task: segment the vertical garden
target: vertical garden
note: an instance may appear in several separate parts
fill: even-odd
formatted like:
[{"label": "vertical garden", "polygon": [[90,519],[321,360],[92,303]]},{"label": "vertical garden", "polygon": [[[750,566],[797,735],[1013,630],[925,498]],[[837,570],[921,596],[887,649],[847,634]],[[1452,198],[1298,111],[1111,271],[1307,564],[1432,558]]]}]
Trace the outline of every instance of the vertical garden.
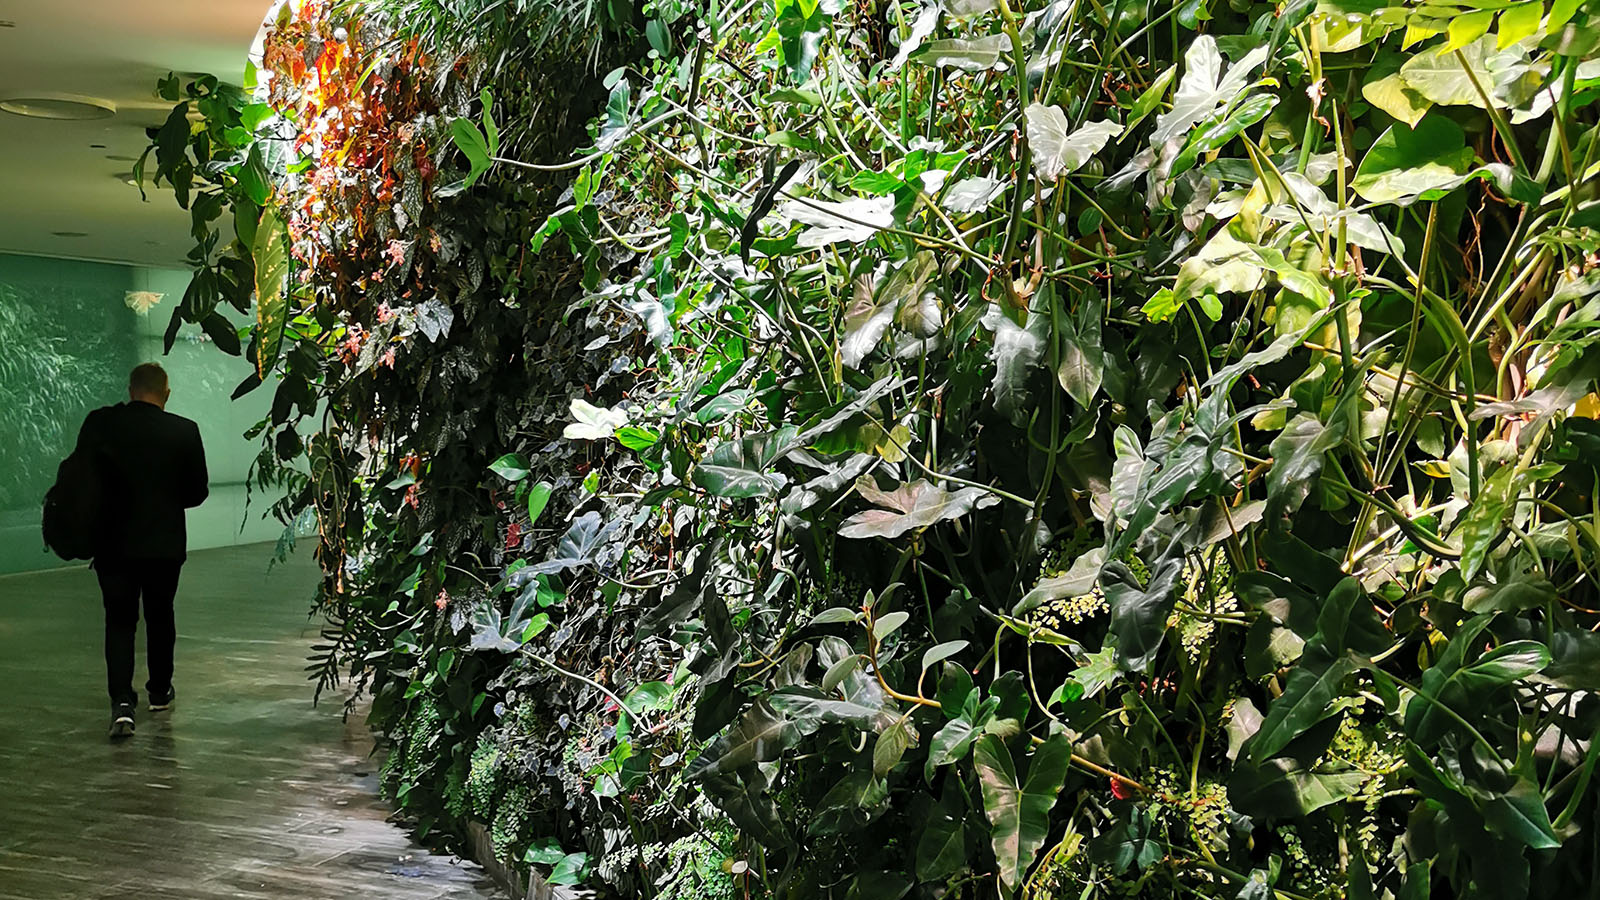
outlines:
[{"label": "vertical garden", "polygon": [[176,315],[257,364],[239,391],[272,393],[253,479],[287,493],[279,517],[315,529],[325,630],[310,669],[318,688],[353,682],[389,744],[383,784],[424,834],[453,843],[481,824],[497,857],[550,882],[619,897],[1373,898],[1583,896],[1600,877],[1595,767],[1600,755],[1600,395],[1600,21],[1593,2],[994,0],[565,0],[310,0],[285,7],[242,91],[209,78],[161,84],[175,108],[140,167],[194,213],[196,276]]}]

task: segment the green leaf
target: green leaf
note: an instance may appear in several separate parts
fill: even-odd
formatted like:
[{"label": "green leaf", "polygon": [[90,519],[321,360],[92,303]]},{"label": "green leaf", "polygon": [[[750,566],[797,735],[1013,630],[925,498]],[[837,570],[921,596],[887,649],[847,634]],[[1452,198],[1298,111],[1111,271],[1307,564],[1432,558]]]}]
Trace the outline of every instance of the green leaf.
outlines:
[{"label": "green leaf", "polygon": [[1095,860],[1109,867],[1114,874],[1121,875],[1133,867],[1143,871],[1162,857],[1162,846],[1153,836],[1152,823],[1148,814],[1139,806],[1127,803],[1113,804],[1115,816],[1110,825],[1090,842],[1087,849]]},{"label": "green leaf", "polygon": [[480,93],[483,126],[488,152],[491,157],[498,155],[499,145],[499,130],[493,114],[493,100],[489,89],[485,86]]},{"label": "green leaf", "polygon": [[963,812],[959,805],[959,792],[952,791],[947,795],[953,802],[936,807],[918,840],[915,867],[918,879],[925,882],[940,881],[960,870],[966,861],[966,836]]},{"label": "green leaf", "polygon": [[673,690],[672,686],[660,681],[642,683],[624,697],[624,707],[630,712],[637,716],[652,712],[667,710],[671,708]]},{"label": "green leaf", "polygon": [[901,717],[879,734],[873,750],[873,773],[880,778],[886,777],[893,768],[899,763],[905,752],[915,742],[915,733],[908,718]]},{"label": "green leaf", "polygon": [[963,715],[948,722],[935,734],[929,745],[929,751],[925,766],[925,778],[932,783],[937,767],[957,762],[963,759],[979,735],[974,722]]},{"label": "green leaf", "polygon": [[1496,48],[1502,50],[1538,32],[1544,15],[1544,5],[1542,0],[1526,0],[1509,7],[1501,14],[1496,41]]},{"label": "green leaf", "polygon": [[1109,140],[1122,132],[1122,126],[1116,122],[1104,121],[1089,123],[1072,132],[1065,113],[1058,107],[1035,103],[1027,107],[1025,114],[1026,130],[1034,168],[1039,178],[1044,182],[1053,183],[1062,175],[1075,171],[1102,149]]},{"label": "green leaf", "polygon": [[638,451],[647,449],[660,441],[660,435],[655,432],[646,429],[633,426],[626,426],[616,430],[615,437],[619,443],[632,450]]},{"label": "green leaf", "polygon": [[1260,727],[1248,743],[1249,757],[1258,764],[1270,759],[1298,736],[1330,715],[1334,698],[1339,695],[1346,677],[1355,671],[1355,665],[1346,657],[1308,659],[1290,672],[1282,695],[1272,702]]},{"label": "green leaf", "polygon": [[556,862],[550,874],[545,880],[552,885],[576,885],[581,883],[586,875],[588,854],[580,852],[575,852],[564,856]]},{"label": "green leaf", "polygon": [[1462,128],[1444,115],[1435,114],[1422,118],[1415,128],[1398,123],[1383,133],[1364,156],[1351,184],[1351,189],[1368,202],[1383,203],[1421,199],[1437,199],[1461,183],[1461,179],[1471,168],[1475,154],[1466,145]]},{"label": "green leaf", "polygon": [[1010,38],[1003,34],[974,39],[949,38],[927,42],[915,53],[911,55],[911,61],[925,65],[953,68],[967,72],[980,72],[990,70],[1004,70],[1008,68],[1008,58],[1011,48]]},{"label": "green leaf", "polygon": [[718,774],[732,772],[750,764],[775,760],[786,750],[798,743],[802,734],[796,723],[776,713],[770,704],[763,701],[748,710],[735,728],[714,740],[700,756],[686,770],[686,777],[693,779],[705,779]]},{"label": "green leaf", "polygon": [[500,457],[489,465],[488,469],[510,482],[518,482],[526,478],[530,470],[527,462],[521,455],[514,453],[509,453]]},{"label": "green leaf", "polygon": [[553,487],[547,482],[540,482],[530,487],[527,499],[527,506],[530,527],[537,523],[546,507],[553,491]]},{"label": "green leaf", "polygon": [[481,175],[491,167],[491,155],[486,139],[476,124],[469,119],[464,117],[454,119],[450,125],[451,138],[455,145],[468,159],[469,170],[464,183],[466,187],[471,187]]},{"label": "green leaf", "polygon": [[1407,86],[1432,102],[1443,105],[1471,105],[1483,108],[1485,104],[1473,79],[1492,97],[1495,78],[1490,70],[1488,60],[1496,51],[1494,37],[1482,36],[1466,43],[1460,50],[1440,53],[1427,50],[1412,55],[1401,67],[1401,75]]},{"label": "green leaf", "polygon": [[1271,443],[1272,465],[1267,474],[1267,503],[1265,518],[1274,525],[1283,517],[1297,511],[1320,475],[1326,455],[1343,442],[1349,419],[1336,411],[1332,421],[1326,424],[1311,413],[1298,413]]},{"label": "green leaf", "polygon": [[1228,784],[1229,803],[1242,814],[1263,818],[1292,819],[1308,815],[1316,810],[1356,795],[1368,779],[1368,775],[1358,771],[1330,772],[1313,771],[1297,760],[1286,758],[1274,758],[1259,765],[1241,764],[1234,769]]},{"label": "green leaf", "polygon": [[1169,111],[1159,116],[1152,140],[1158,146],[1172,139],[1184,136],[1196,125],[1213,116],[1219,108],[1231,105],[1247,88],[1254,70],[1267,60],[1269,49],[1265,46],[1256,47],[1248,52],[1223,75],[1221,55],[1214,37],[1206,33],[1193,39],[1185,53],[1183,75]]},{"label": "green leaf", "polygon": [[1000,879],[1007,889],[1014,890],[1023,880],[1050,831],[1049,812],[1062,788],[1069,767],[1070,743],[1060,734],[1051,737],[1035,750],[1030,759],[1026,783],[1019,780],[1011,755],[1003,741],[995,735],[986,735],[975,747],[974,765],[980,779],[986,814],[991,824],[991,842],[1000,870]]},{"label": "green leaf", "polygon": [[1129,108],[1123,134],[1123,139],[1134,130],[1137,125],[1155,109],[1176,77],[1177,66],[1173,65],[1166,68],[1134,102]]},{"label": "green leaf", "polygon": [[1413,128],[1421,121],[1433,103],[1410,87],[1399,73],[1396,67],[1384,74],[1379,70],[1370,73],[1362,88],[1362,97],[1395,119]]},{"label": "green leaf", "polygon": [[1102,324],[1100,320],[1098,303],[1084,303],[1077,320],[1062,322],[1061,335],[1062,346],[1057,378],[1063,389],[1085,409],[1089,408],[1103,381],[1104,369],[1104,352],[1102,346]]},{"label": "green leaf", "polygon": [[266,168],[260,144],[252,144],[246,160],[237,175],[239,187],[248,199],[257,206],[265,206],[272,195],[273,187]]},{"label": "green leaf", "polygon": [[[1489,702],[1496,690],[1542,671],[1551,661],[1550,651],[1545,645],[1531,640],[1511,641],[1488,651],[1471,664],[1462,665],[1468,646],[1474,643],[1483,627],[1470,623],[1452,638],[1436,664],[1424,672],[1419,688],[1422,697],[1413,699],[1406,709],[1405,725],[1408,735],[1420,744],[1431,745],[1457,724],[1441,706],[1466,717]],[[1474,623],[1484,622],[1489,616],[1477,618]]]},{"label": "green leaf", "polygon": [[256,366],[258,376],[265,378],[276,363],[288,317],[288,298],[286,290],[290,267],[287,227],[274,208],[263,209],[251,250],[255,273],[257,321],[255,330]]},{"label": "green leaf", "polygon": [[921,663],[921,668],[924,672],[940,662],[945,660],[966,648],[969,644],[968,640],[961,639],[938,644],[924,652]]},{"label": "green leaf", "polygon": [[883,615],[874,622],[872,631],[874,639],[881,642],[885,638],[894,633],[910,619],[910,613],[903,611],[896,611]]},{"label": "green leaf", "polygon": [[1447,28],[1448,42],[1437,51],[1441,54],[1448,54],[1473,43],[1485,35],[1493,22],[1496,14],[1496,10],[1479,10],[1473,12],[1455,16],[1450,19]]}]

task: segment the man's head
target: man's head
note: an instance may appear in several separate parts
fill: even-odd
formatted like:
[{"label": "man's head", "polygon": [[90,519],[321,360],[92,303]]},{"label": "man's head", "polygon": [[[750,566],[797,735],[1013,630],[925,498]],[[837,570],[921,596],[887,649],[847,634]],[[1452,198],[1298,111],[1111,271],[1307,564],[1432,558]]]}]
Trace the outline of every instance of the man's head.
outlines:
[{"label": "man's head", "polygon": [[158,407],[164,408],[170,396],[170,391],[166,371],[157,363],[145,363],[133,368],[129,378],[129,396],[131,400],[149,403]]}]

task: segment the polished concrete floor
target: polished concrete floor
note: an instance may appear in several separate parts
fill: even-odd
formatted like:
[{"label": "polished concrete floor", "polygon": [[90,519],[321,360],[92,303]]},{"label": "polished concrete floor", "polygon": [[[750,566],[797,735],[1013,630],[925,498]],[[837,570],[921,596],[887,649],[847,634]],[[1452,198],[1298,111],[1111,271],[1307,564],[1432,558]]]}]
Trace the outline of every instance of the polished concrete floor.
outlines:
[{"label": "polished concrete floor", "polygon": [[[137,735],[119,744],[106,740],[109,717],[102,658],[102,614],[94,574],[82,568],[0,578],[0,898],[97,900],[186,898],[462,900],[497,896],[479,867],[421,848],[388,819],[389,809],[376,794],[376,765],[364,727],[341,719],[342,697],[327,697],[316,708],[302,667],[318,628],[306,615],[315,577],[306,558],[268,571],[268,547],[245,547],[195,553],[185,568],[178,598],[177,707],[165,713],[139,709]],[[141,627],[137,686],[144,681]]]}]

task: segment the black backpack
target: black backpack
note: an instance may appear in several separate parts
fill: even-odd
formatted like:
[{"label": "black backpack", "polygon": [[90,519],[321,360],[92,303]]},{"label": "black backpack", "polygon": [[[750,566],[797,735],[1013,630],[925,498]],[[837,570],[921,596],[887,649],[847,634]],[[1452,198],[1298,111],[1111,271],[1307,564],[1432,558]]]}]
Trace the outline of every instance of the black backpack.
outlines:
[{"label": "black backpack", "polygon": [[97,552],[101,528],[102,496],[101,472],[92,453],[75,451],[60,464],[56,481],[44,497],[42,520],[43,540],[47,547],[64,560],[90,560]]}]

